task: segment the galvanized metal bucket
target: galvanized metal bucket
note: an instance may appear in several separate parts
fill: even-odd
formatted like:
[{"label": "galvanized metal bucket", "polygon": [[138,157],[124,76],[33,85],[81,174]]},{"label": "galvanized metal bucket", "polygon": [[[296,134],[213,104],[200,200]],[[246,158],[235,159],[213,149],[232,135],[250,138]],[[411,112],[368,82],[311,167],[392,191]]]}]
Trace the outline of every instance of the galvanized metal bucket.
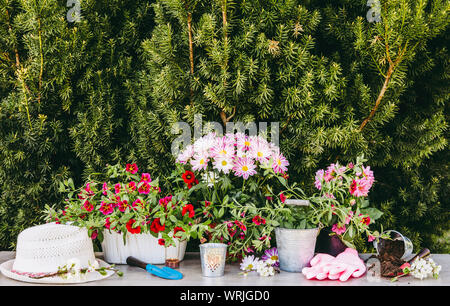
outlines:
[{"label": "galvanized metal bucket", "polygon": [[206,277],[219,277],[224,275],[225,262],[226,258],[227,246],[226,244],[218,243],[206,243],[200,245],[200,252],[202,271],[202,275]]},{"label": "galvanized metal bucket", "polygon": [[296,229],[276,228],[275,230],[278,253],[279,257],[280,267],[281,270],[289,272],[300,272],[310,261],[314,255],[316,240],[319,230],[319,228],[309,229]]}]

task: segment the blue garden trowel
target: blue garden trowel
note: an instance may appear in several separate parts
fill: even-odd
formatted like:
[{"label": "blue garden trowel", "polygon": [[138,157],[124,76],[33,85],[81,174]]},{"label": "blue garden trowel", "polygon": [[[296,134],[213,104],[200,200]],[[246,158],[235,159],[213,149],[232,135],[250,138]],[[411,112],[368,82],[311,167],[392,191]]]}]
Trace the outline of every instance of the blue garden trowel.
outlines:
[{"label": "blue garden trowel", "polygon": [[165,266],[161,268],[155,266],[150,264],[145,263],[135,257],[129,256],[126,260],[127,264],[131,266],[136,266],[144,269],[151,274],[152,274],[161,278],[172,280],[178,280],[183,278],[183,274],[171,268]]}]

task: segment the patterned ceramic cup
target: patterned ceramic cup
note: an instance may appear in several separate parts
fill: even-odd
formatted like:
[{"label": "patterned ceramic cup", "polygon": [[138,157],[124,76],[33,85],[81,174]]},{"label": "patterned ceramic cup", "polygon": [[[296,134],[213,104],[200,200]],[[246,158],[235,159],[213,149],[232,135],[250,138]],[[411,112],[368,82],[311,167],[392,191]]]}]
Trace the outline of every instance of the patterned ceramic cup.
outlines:
[{"label": "patterned ceramic cup", "polygon": [[220,243],[206,243],[200,245],[200,251],[202,271],[202,275],[206,277],[219,277],[224,275],[225,262],[226,258],[227,245]]}]

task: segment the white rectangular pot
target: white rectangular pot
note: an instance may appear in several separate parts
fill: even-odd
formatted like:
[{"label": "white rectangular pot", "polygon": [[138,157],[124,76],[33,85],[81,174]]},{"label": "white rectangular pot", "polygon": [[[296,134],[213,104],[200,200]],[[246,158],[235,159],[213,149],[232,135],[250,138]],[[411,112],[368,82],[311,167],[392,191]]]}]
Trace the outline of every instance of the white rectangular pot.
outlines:
[{"label": "white rectangular pot", "polygon": [[312,229],[296,229],[276,228],[275,230],[277,247],[280,265],[281,270],[289,272],[300,272],[310,261],[314,255],[316,240],[319,230],[318,228]]},{"label": "white rectangular pot", "polygon": [[[105,261],[112,264],[126,264],[127,257],[132,256],[149,264],[165,264],[165,247],[158,244],[158,239],[161,237],[155,238],[149,233],[134,234],[126,233],[126,242],[124,245],[123,237],[122,235],[112,231],[105,230],[103,233],[104,238],[102,243],[101,243]],[[180,248],[180,261],[184,259],[187,242],[186,240],[180,242],[176,240],[176,246]]]}]

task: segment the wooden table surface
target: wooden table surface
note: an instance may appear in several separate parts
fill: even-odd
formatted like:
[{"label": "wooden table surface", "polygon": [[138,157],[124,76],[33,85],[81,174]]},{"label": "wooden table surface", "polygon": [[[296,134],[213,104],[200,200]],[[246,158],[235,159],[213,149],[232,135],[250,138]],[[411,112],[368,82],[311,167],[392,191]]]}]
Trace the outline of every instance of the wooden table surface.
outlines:
[{"label": "wooden table surface", "polygon": [[[300,273],[291,273],[282,271],[274,276],[270,277],[264,277],[260,276],[255,272],[251,272],[246,276],[240,275],[239,264],[235,263],[226,265],[224,277],[215,278],[202,277],[199,253],[187,253],[184,260],[180,264],[179,271],[185,276],[180,280],[169,280],[161,279],[148,273],[142,269],[125,265],[117,265],[115,266],[125,274],[121,277],[114,275],[102,280],[98,281],[79,284],[85,286],[300,286],[304,285],[309,286],[384,286],[446,286],[450,285],[450,254],[432,254],[431,257],[438,264],[442,266],[439,279],[430,278],[422,280],[408,276],[400,278],[397,282],[392,282],[387,278],[373,277],[370,272],[359,278],[351,278],[347,282],[308,280]],[[27,285],[39,286],[42,284],[35,284],[17,281],[9,278],[0,273],[0,286],[12,286]],[[0,264],[4,262],[15,258],[15,253],[4,251],[0,253]],[[361,259],[367,259],[371,254],[360,254]],[[95,253],[100,259],[102,253]]]}]

